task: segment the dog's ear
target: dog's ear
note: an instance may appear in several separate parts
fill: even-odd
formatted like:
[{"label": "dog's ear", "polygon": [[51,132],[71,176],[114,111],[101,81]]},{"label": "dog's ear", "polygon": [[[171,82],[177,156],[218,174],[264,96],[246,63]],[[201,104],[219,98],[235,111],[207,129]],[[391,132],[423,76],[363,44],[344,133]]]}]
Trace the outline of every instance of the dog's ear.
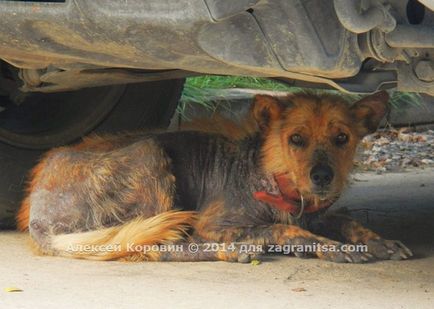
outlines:
[{"label": "dog's ear", "polygon": [[355,103],[351,108],[351,112],[356,124],[358,133],[361,138],[366,135],[376,131],[378,127],[380,122],[383,118],[389,111],[389,103],[388,105],[389,96],[387,92],[382,91],[365,97]]},{"label": "dog's ear", "polygon": [[254,103],[252,109],[252,113],[254,118],[258,125],[261,130],[265,130],[269,127],[271,122],[279,119],[280,115],[283,110],[283,107],[281,103],[277,98],[267,95],[256,95],[254,99]]}]

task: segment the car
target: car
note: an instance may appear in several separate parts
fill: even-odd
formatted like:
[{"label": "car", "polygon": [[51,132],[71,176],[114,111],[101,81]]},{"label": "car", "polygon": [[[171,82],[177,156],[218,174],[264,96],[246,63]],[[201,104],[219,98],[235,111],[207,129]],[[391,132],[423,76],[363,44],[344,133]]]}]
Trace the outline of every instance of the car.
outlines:
[{"label": "car", "polygon": [[332,89],[354,93],[370,93],[386,88],[434,95],[434,2],[429,0],[274,0],[183,0],[177,1],[155,0],[57,0],[35,1],[0,1],[0,204],[0,227],[13,227],[13,217],[22,194],[28,171],[45,149],[73,142],[89,133],[112,132],[167,126],[176,108],[186,77],[208,74],[254,76],[273,78],[293,86]]}]

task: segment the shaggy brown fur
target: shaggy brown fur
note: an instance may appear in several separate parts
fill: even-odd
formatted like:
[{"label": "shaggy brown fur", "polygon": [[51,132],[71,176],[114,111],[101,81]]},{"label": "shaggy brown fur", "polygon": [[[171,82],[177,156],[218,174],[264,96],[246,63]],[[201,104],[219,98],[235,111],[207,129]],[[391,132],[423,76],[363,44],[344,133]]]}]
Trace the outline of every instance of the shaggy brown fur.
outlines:
[{"label": "shaggy brown fur", "polygon": [[[243,130],[237,125],[220,119],[217,126],[200,131],[145,133],[105,137],[92,137],[75,146],[58,148],[48,152],[33,170],[27,196],[18,215],[17,221],[20,230],[29,230],[33,242],[39,251],[45,254],[101,260],[124,259],[136,261],[140,260],[181,261],[218,260],[246,262],[272,245],[331,245],[338,249],[333,251],[295,252],[296,256],[312,254],[322,259],[338,262],[364,262],[374,259],[401,259],[411,257],[411,252],[398,241],[386,240],[345,216],[322,214],[335,201],[345,187],[357,144],[363,136],[374,131],[387,110],[387,93],[381,92],[358,101],[351,107],[339,97],[298,94],[279,99],[268,96],[257,96]],[[340,241],[367,245],[369,252],[345,252]],[[177,245],[177,250],[131,250],[131,245],[161,248],[165,245]],[[192,243],[197,243],[196,250],[189,250]],[[262,250],[245,250],[256,246]]]}]

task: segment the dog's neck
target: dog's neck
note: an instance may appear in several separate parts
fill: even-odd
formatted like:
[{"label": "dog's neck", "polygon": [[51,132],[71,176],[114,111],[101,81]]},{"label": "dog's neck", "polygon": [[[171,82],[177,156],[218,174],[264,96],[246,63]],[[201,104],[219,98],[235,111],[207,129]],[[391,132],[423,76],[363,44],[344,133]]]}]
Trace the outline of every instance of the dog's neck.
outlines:
[{"label": "dog's neck", "polygon": [[334,200],[327,200],[316,203],[313,201],[304,201],[302,196],[285,173],[278,175],[272,175],[263,180],[269,184],[264,188],[272,188],[261,191],[257,191],[253,193],[254,198],[259,201],[263,202],[281,211],[290,213],[292,216],[299,217],[304,213],[313,213],[328,208],[333,204]]},{"label": "dog's neck", "polygon": [[255,169],[255,173],[259,178],[259,187],[257,191],[253,192],[253,197],[257,200],[263,202],[272,207],[280,211],[285,212],[297,217],[301,216],[304,213],[313,213],[330,207],[334,201],[330,200],[321,201],[316,203],[312,201],[307,200],[303,202],[303,198],[292,181],[288,173],[272,174],[268,174],[262,170],[260,161],[261,159],[260,152],[264,141],[260,134],[255,134],[242,140],[240,145],[244,152],[244,156],[249,162],[251,168]]}]

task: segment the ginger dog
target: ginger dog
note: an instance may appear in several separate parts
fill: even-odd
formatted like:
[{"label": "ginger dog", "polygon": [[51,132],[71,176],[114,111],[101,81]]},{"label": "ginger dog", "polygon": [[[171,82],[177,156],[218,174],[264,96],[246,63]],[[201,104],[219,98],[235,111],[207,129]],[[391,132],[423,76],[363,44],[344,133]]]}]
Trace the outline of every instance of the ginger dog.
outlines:
[{"label": "ginger dog", "polygon": [[[257,95],[250,114],[256,126],[235,138],[212,132],[186,131],[133,134],[119,136],[87,138],[80,144],[70,147],[61,147],[48,152],[32,172],[27,196],[18,214],[18,228],[28,230],[35,248],[42,254],[99,260],[202,261],[218,260],[247,262],[253,257],[276,246],[293,245],[316,248],[309,252],[301,250],[293,253],[301,257],[312,255],[328,261],[360,263],[378,259],[407,259],[413,254],[400,241],[386,240],[346,216],[325,213],[342,192],[353,164],[353,159],[358,142],[365,135],[374,132],[388,109],[388,95],[384,91],[366,97],[350,106],[339,97],[327,95],[319,96],[301,93],[279,99],[269,96]],[[345,243],[366,245],[367,252],[349,252],[342,249]],[[177,250],[132,250],[143,245],[159,248],[169,244],[177,244]],[[211,249],[209,243],[220,244]],[[335,250],[323,250],[325,245]],[[245,250],[253,247],[261,251]],[[193,250],[189,250],[192,243],[196,244]]]}]

